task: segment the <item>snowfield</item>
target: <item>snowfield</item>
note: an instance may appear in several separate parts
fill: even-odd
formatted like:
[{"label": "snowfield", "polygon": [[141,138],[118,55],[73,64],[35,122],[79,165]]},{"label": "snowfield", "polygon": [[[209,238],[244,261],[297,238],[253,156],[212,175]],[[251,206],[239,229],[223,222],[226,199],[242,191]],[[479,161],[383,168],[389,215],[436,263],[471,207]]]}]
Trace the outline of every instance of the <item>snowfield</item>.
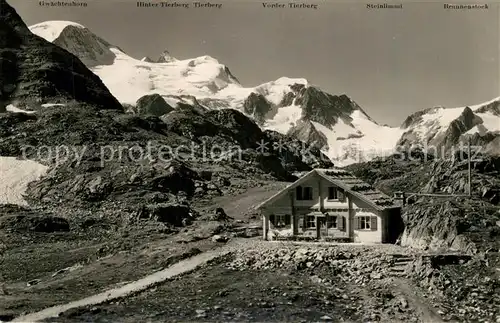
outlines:
[{"label": "snowfield", "polygon": [[282,107],[277,110],[277,114],[271,119],[266,121],[265,128],[267,129],[276,131],[282,133],[286,133],[291,127],[295,126],[297,122],[301,119],[302,111],[301,107],[296,105],[290,105],[292,106]]},{"label": "snowfield", "polygon": [[48,167],[34,161],[28,160],[20,160],[13,157],[0,157],[0,204],[9,204],[26,205],[27,203],[24,199],[25,192],[29,183],[38,180],[48,172]]},{"label": "snowfield", "polygon": [[135,104],[138,99],[144,95],[157,93],[163,96],[193,95],[198,98],[212,97],[220,90],[228,87],[241,88],[237,81],[227,74],[224,66],[210,56],[205,56],[186,60],[182,60],[166,63],[151,63],[134,59],[116,48],[110,48],[116,57],[113,65],[104,65],[93,67],[92,71],[100,77],[113,95],[119,99],[122,103]]},{"label": "snowfield", "polygon": [[[344,166],[358,162],[368,161],[378,156],[388,156],[395,152],[396,144],[404,131],[399,128],[385,126],[381,126],[368,119],[361,111],[354,111],[351,116],[353,119],[352,126],[345,123],[341,120],[337,125],[330,129],[318,123],[313,123],[317,129],[325,135],[328,141],[329,150],[324,152],[335,162],[336,166]],[[361,133],[356,129],[362,129]]]},{"label": "snowfield", "polygon": [[11,112],[19,113],[32,114],[36,112],[34,111],[29,111],[18,108],[15,106],[11,104],[10,104],[6,106],[6,111]]}]

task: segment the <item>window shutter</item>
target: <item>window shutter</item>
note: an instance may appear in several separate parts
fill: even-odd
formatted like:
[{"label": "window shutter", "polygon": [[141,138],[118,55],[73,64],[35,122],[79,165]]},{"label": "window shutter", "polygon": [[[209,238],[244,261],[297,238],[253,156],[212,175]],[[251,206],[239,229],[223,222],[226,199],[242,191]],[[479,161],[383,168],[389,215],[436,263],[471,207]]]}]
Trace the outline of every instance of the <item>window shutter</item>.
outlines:
[{"label": "window shutter", "polygon": [[373,230],[376,231],[377,229],[377,216],[372,216],[371,219],[371,223],[370,227],[372,231]]},{"label": "window shutter", "polygon": [[302,188],[303,187],[299,186],[297,187],[296,188],[296,199],[298,200],[302,200]]},{"label": "window shutter", "polygon": [[303,221],[303,227],[304,229],[307,228],[307,217],[305,214],[303,217],[302,215]]},{"label": "window shutter", "polygon": [[339,190],[338,191],[338,197],[339,201],[344,202],[345,200],[345,195],[343,191]]},{"label": "window shutter", "polygon": [[276,215],[272,214],[270,216],[270,224],[271,222],[274,226],[275,224],[275,216]]},{"label": "window shutter", "polygon": [[340,215],[338,216],[337,217],[337,227],[340,231],[344,231],[344,221],[343,223],[344,217]]},{"label": "window shutter", "polygon": [[286,214],[285,217],[285,225],[290,225],[291,223],[291,216],[290,214]]},{"label": "window shutter", "polygon": [[312,187],[306,187],[305,190],[306,194],[304,195],[306,195],[304,199],[308,200],[312,200],[313,198],[313,196]]},{"label": "window shutter", "polygon": [[354,229],[359,230],[360,228],[359,217],[354,217]]}]

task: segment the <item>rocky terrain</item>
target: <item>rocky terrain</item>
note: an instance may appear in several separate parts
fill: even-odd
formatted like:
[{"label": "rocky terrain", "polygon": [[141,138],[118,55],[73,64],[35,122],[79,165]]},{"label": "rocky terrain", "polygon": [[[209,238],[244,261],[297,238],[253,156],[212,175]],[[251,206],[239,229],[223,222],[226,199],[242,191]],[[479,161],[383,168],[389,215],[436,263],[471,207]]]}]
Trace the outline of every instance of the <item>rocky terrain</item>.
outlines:
[{"label": "rocky terrain", "polygon": [[448,320],[463,322],[496,322],[500,320],[498,316],[500,284],[499,266],[500,236],[500,210],[498,206],[500,193],[499,159],[488,155],[476,154],[471,164],[472,174],[472,197],[467,197],[467,156],[465,152],[458,152],[453,160],[441,159],[416,151],[411,155],[395,155],[385,159],[381,158],[368,163],[352,165],[348,169],[389,194],[400,191],[420,193],[425,195],[416,195],[408,194],[408,203],[403,209],[403,219],[405,223],[405,230],[401,239],[401,245],[435,253],[449,253],[450,249],[460,253],[471,255],[472,259],[468,260],[443,257],[420,257],[408,269],[409,276],[423,291],[423,296],[441,307],[440,314]]},{"label": "rocky terrain", "polygon": [[420,257],[413,263],[407,269],[412,279],[422,291],[422,296],[440,308],[438,313],[447,321],[470,322],[500,322],[500,279],[499,275],[500,261],[498,253],[491,251],[480,253],[470,259],[463,257],[445,257],[441,256],[427,257]]},{"label": "rocky terrain", "polygon": [[[60,319],[66,321],[109,321],[123,317],[132,308],[134,313],[126,320],[179,321],[197,321],[214,322],[227,320],[242,322],[254,321],[273,322],[293,320],[303,322],[317,321],[380,322],[441,322],[438,310],[429,303],[422,302],[414,290],[410,290],[401,274],[392,270],[393,265],[401,255],[401,249],[394,246],[384,249],[359,246],[315,246],[250,242],[246,247],[210,263],[195,271],[172,279],[168,284],[123,300],[69,312]],[[172,301],[167,309],[161,301],[167,299]]]},{"label": "rocky terrain", "polygon": [[442,249],[453,248],[458,250],[474,252],[491,248],[498,249],[498,232],[500,228],[497,223],[499,219],[498,205],[500,196],[500,158],[475,153],[471,165],[471,184],[472,198],[467,197],[467,183],[468,169],[467,154],[463,151],[457,152],[454,159],[444,159],[435,157],[417,150],[410,154],[395,155],[384,159],[380,158],[368,163],[353,165],[348,168],[355,174],[390,195],[398,191],[407,192],[408,203],[404,208],[403,215],[406,227],[402,239],[402,244],[420,248]]}]

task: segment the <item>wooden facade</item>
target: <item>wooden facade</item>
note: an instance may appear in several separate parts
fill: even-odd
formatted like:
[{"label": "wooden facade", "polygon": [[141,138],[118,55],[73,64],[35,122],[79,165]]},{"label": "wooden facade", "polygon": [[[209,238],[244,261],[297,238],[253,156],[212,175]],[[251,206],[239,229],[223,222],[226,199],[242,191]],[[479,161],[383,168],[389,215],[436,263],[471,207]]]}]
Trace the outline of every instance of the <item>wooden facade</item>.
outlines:
[{"label": "wooden facade", "polygon": [[396,213],[399,217],[399,208],[386,208],[378,206],[358,193],[342,187],[336,182],[318,172],[312,171],[300,179],[272,197],[257,208],[261,211],[263,222],[263,239],[270,240],[291,237],[307,237],[317,239],[340,239],[354,242],[371,243],[379,243],[392,242],[394,234],[390,232],[391,228],[390,222]]}]

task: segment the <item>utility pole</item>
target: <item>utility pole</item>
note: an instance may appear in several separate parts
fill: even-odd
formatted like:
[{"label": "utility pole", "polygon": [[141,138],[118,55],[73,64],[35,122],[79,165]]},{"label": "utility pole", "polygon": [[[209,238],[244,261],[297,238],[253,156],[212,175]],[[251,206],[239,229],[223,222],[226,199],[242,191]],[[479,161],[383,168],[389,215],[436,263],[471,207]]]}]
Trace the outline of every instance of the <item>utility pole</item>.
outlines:
[{"label": "utility pole", "polygon": [[468,157],[468,192],[469,198],[472,194],[471,187],[471,138],[469,135],[468,140],[468,153],[467,151]]}]

